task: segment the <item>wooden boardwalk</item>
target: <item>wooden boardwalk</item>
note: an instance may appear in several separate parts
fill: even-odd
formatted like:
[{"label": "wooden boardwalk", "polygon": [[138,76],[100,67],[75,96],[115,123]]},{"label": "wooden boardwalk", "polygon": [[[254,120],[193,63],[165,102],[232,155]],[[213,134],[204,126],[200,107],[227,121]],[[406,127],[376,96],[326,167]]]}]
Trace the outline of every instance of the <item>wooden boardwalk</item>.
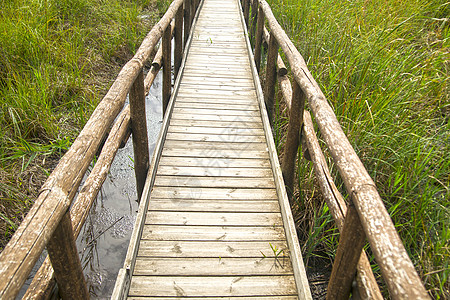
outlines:
[{"label": "wooden boardwalk", "polygon": [[310,295],[293,222],[282,180],[259,84],[251,56],[238,0],[205,0],[200,9],[194,25],[187,53],[168,110],[159,146],[155,151],[153,176],[149,176],[147,185],[148,203],[143,204],[138,218],[142,218],[140,228],[136,228],[124,268],[119,275],[114,297],[134,299],[143,297],[160,298],[225,298],[241,297],[253,299],[310,299]]}]

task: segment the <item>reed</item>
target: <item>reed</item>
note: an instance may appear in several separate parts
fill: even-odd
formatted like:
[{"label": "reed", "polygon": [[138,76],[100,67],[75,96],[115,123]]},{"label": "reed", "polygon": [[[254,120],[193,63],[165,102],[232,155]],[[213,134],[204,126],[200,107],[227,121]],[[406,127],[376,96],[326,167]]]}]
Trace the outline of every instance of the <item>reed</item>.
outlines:
[{"label": "reed", "polygon": [[168,5],[169,0],[140,0],[136,1],[102,0],[33,0],[27,1],[15,0],[3,2],[0,14],[0,126],[0,182],[2,187],[0,191],[0,250],[4,246],[32,203],[41,185],[62,154],[67,150],[118,73],[122,65],[131,58],[146,34]]},{"label": "reed", "polygon": [[[359,0],[350,2],[312,0],[300,2],[293,0],[270,0],[275,15],[307,61],[309,68],[320,85],[356,151],[374,180],[406,248],[430,294],[436,299],[449,298],[450,224],[450,127],[449,123],[450,111],[449,93],[450,33],[449,28],[450,2],[434,1],[367,1]],[[325,204],[314,202],[318,198],[311,174],[311,166],[302,160],[299,164],[300,207],[316,207],[315,211],[304,220],[308,237],[304,249],[307,254],[319,253],[333,258],[336,244],[335,233],[324,214],[328,214]]]}]

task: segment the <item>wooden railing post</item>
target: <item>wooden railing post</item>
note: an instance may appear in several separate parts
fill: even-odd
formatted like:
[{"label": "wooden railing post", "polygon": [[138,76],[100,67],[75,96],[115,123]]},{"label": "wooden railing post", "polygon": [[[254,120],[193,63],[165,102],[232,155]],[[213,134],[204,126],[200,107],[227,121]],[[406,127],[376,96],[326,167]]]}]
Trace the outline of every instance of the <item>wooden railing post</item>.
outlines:
[{"label": "wooden railing post", "polygon": [[163,66],[162,64],[163,70],[163,92],[162,94],[163,114],[165,114],[167,108],[171,93],[172,82],[171,77],[171,28],[169,25],[165,30],[162,39]]},{"label": "wooden railing post", "polygon": [[342,231],[340,237],[337,251],[333,265],[332,272],[329,282],[327,292],[327,299],[348,299],[351,291],[352,283],[356,273],[356,267],[361,255],[361,252],[365,243],[365,234],[363,229],[356,209],[352,201],[348,207]]},{"label": "wooden railing post", "polygon": [[174,60],[174,77],[176,80],[181,65],[183,49],[183,35],[182,37],[183,31],[183,8],[181,5],[177,12],[175,18],[175,35],[174,40],[175,38]]},{"label": "wooden railing post", "polygon": [[270,38],[267,57],[266,74],[264,85],[265,90],[264,94],[264,98],[269,117],[271,123],[273,123],[274,101],[275,92],[276,76],[277,67],[278,47],[279,49],[278,42],[272,32]]},{"label": "wooden railing post", "polygon": [[191,8],[190,8],[192,0],[184,0],[184,45],[186,48],[188,38],[189,36],[191,26],[190,19],[190,14]]},{"label": "wooden railing post", "polygon": [[250,0],[244,0],[243,5],[243,9],[245,24],[247,27],[248,29],[249,23],[249,14],[250,4]]},{"label": "wooden railing post", "polygon": [[131,123],[134,157],[134,165],[136,180],[136,186],[138,198],[138,201],[140,201],[144,187],[149,166],[149,154],[147,130],[146,122],[145,101],[144,80],[143,71],[141,69],[130,90],[129,98],[130,104],[130,109]]},{"label": "wooden railing post", "polygon": [[69,212],[67,212],[63,217],[53,234],[47,246],[48,253],[55,275],[56,280],[58,284],[60,296],[64,299],[89,299],[89,295],[84,277],[80,259],[78,255]]},{"label": "wooden railing post", "polygon": [[257,14],[259,6],[259,2],[257,0],[253,0],[251,6],[252,8],[251,18],[252,20],[251,24],[250,37],[252,41],[255,35],[257,23]]},{"label": "wooden railing post", "polygon": [[299,144],[299,138],[301,126],[303,122],[303,114],[306,97],[298,84],[294,80],[290,112],[289,113],[289,120],[282,164],[282,172],[284,180],[290,200],[291,200],[293,191],[294,179],[296,160]]},{"label": "wooden railing post", "polygon": [[255,49],[254,56],[256,68],[259,74],[260,72],[261,59],[262,45],[263,34],[264,24],[264,14],[263,10],[260,6],[258,9],[257,22],[257,26],[255,40]]},{"label": "wooden railing post", "polygon": [[190,14],[190,26],[192,27],[193,22],[195,15],[197,6],[196,8],[196,0],[191,0],[190,9],[191,9]]}]

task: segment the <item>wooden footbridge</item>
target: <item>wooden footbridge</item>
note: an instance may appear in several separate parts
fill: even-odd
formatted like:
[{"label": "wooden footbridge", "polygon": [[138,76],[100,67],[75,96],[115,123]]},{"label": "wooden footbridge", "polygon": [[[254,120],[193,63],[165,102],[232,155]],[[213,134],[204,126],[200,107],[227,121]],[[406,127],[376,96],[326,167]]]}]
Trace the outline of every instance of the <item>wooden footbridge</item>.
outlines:
[{"label": "wooden footbridge", "polygon": [[[75,243],[77,237],[120,145],[132,135],[137,186],[140,203],[137,219],[124,266],[119,272],[112,299],[312,299],[289,202],[293,184],[299,143],[312,164],[323,195],[341,233],[340,240],[327,292],[327,299],[361,298],[366,299],[383,299],[363,248],[367,239],[392,299],[429,299],[427,294],[398,236],[373,182],[343,133],[335,116],[299,53],[277,22],[265,0],[175,0],[159,23],[149,33],[136,54],[126,65],[72,146],[42,188],[41,194],[10,242],[0,255],[0,298],[7,299],[15,298],[45,246],[49,256],[36,274],[24,298],[45,299],[57,292],[65,299],[85,299],[89,297]],[[164,122],[153,158],[149,160],[144,102],[145,95],[161,67],[163,72],[163,98]],[[289,122],[281,167],[278,160],[271,129],[276,81],[288,108]],[[306,100],[344,182],[348,198],[347,202],[334,184],[315,134],[310,114],[304,110]],[[259,80],[263,44],[267,49],[263,92]],[[97,152],[101,153],[81,189],[79,184]],[[174,41],[174,85],[172,90],[171,67],[172,37]],[[153,65],[144,75],[144,64],[152,59]],[[280,48],[287,59],[288,69],[278,53]],[[123,107],[128,93],[131,104]],[[154,51],[160,38],[162,47]]]}]

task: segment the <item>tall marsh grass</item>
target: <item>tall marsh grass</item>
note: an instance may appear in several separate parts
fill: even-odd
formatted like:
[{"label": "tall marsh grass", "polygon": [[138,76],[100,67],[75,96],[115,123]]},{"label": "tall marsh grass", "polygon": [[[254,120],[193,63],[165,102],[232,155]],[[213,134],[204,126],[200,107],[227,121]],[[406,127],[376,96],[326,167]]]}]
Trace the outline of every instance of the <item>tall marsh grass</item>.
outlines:
[{"label": "tall marsh grass", "polygon": [[48,174],[48,169],[70,145],[113,80],[123,64],[131,57],[152,25],[158,18],[159,10],[165,7],[167,0],[123,0],[7,0],[2,2],[0,13],[0,203],[0,250],[25,213],[43,180]]},{"label": "tall marsh grass", "polygon": [[[425,1],[367,0],[344,1],[324,0],[269,0],[275,15],[306,60],[311,71],[326,95],[350,141],[374,180],[410,256],[431,295],[436,299],[450,299],[449,287],[450,259],[450,100],[450,2],[434,0]],[[337,242],[334,231],[329,231],[330,221],[321,215],[328,213],[326,207],[320,205],[314,215],[324,222],[311,225],[308,234],[315,238],[307,240],[305,250],[311,254],[315,248],[325,250],[332,258]],[[310,166],[300,161],[299,183],[302,197],[315,189]]]}]

